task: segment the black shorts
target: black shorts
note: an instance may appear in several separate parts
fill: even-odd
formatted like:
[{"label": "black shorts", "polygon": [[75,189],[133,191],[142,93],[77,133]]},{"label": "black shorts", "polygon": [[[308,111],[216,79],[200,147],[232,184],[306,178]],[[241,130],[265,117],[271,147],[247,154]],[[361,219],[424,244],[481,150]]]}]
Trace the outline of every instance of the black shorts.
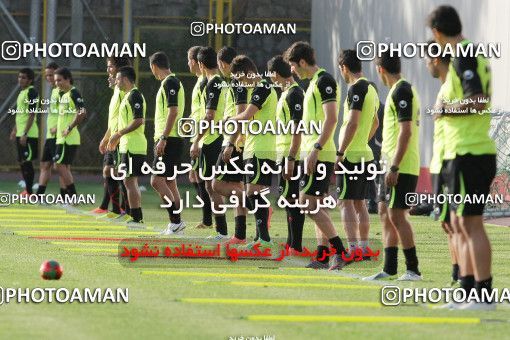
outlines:
[{"label": "black shorts", "polygon": [[[244,178],[243,174],[238,171],[232,164],[233,162],[237,168],[243,170],[244,166],[243,156],[243,152],[242,148],[239,152],[235,147],[231,155],[230,163],[225,163],[222,158],[222,154],[225,147],[223,147],[221,152],[217,160],[216,167],[222,169],[226,166],[227,171],[236,171],[236,173],[230,174],[231,173],[221,174],[217,175],[215,179],[228,182],[243,182]],[[231,160],[236,157],[238,158],[235,160]]]},{"label": "black shorts", "polygon": [[[147,156],[140,154],[132,154],[128,152],[126,153],[120,153],[120,159],[119,168],[122,167],[126,170],[126,177],[139,177],[144,175],[141,170]],[[133,168],[129,169],[129,160],[131,157],[131,163],[132,167]]]},{"label": "black shorts", "polygon": [[54,158],[54,162],[57,164],[70,165],[73,161],[77,151],[79,145],[69,145],[65,143],[63,144],[57,144],[56,147],[56,153]]},{"label": "black shorts", "polygon": [[25,146],[22,146],[19,141],[21,137],[16,137],[16,144],[18,156],[18,162],[32,161],[38,157],[38,138],[35,138],[27,137],[27,141]]},{"label": "black shorts", "polygon": [[[325,196],[329,191],[329,186],[331,177],[334,172],[334,162],[324,162],[318,161],[316,166],[316,170],[314,174],[310,175],[304,174],[304,168],[303,171],[303,175],[300,180],[300,191],[304,194],[312,196]],[[317,172],[318,167],[322,164],[325,166],[325,177],[318,180],[316,176],[323,176]]]},{"label": "black shorts", "polygon": [[203,144],[199,157],[199,172],[198,170],[199,177],[205,177],[207,178],[212,176],[212,170],[214,166],[215,166],[222,149],[223,136],[219,136],[216,140],[209,144]]},{"label": "black shorts", "polygon": [[411,207],[407,203],[408,198],[407,197],[408,194],[415,194],[416,187],[418,180],[418,176],[414,175],[406,174],[399,173],[397,182],[396,186],[392,187],[386,187],[383,180],[380,192],[381,195],[380,200],[387,203],[388,208],[399,209],[408,209]]},{"label": "black shorts", "polygon": [[[338,199],[343,200],[362,200],[366,199],[368,195],[368,191],[369,183],[367,179],[369,175],[367,171],[367,167],[370,162],[366,162],[364,165],[365,172],[361,174],[356,174],[354,175],[346,173],[347,174],[340,174],[336,175],[336,190],[338,195]],[[352,163],[346,160],[341,163],[347,170],[352,171],[356,169],[361,169],[362,165],[361,163]]]},{"label": "black shorts", "polygon": [[[268,187],[270,187],[272,182],[272,174],[267,168],[271,170],[275,170],[275,161],[267,159],[260,159],[255,156],[252,158],[244,160],[245,169],[251,172],[250,174],[246,174],[245,179],[245,184],[256,184]],[[251,168],[247,168],[247,164],[251,164]],[[270,173],[263,173],[268,172]]]},{"label": "black shorts", "polygon": [[103,158],[103,166],[106,167],[106,166],[111,167],[116,167],[119,162],[120,162],[118,150],[114,150],[116,151],[106,151]]},{"label": "black shorts", "polygon": [[47,138],[45,142],[42,155],[41,162],[53,162],[56,154],[56,138]]},{"label": "black shorts", "polygon": [[[175,174],[175,169],[180,169],[181,157],[183,150],[183,146],[184,142],[182,138],[176,137],[169,137],[166,142],[166,144],[163,156],[158,157],[154,151],[153,169],[157,169],[156,165],[159,162],[159,157],[163,158],[161,160],[165,165],[165,172],[162,174],[156,174],[156,176],[161,177],[171,177]],[[156,140],[155,145],[158,144]]]},{"label": "black shorts", "polygon": [[[451,209],[456,212],[457,216],[472,216],[483,215],[485,204],[483,203],[486,199],[490,192],[490,186],[496,174],[496,155],[484,154],[486,155],[477,155],[468,154],[464,155],[459,155],[454,159],[448,161],[445,171],[446,186],[449,194],[460,195],[464,197],[468,196],[469,201],[464,200],[459,204],[456,199],[451,201]],[[482,203],[476,200],[481,197]]]},{"label": "black shorts", "polygon": [[[284,168],[285,164],[285,160],[281,160],[281,164],[282,168],[281,173],[279,176],[278,190],[280,195],[287,199],[295,198],[299,199],[299,182],[300,182],[299,178],[292,180],[285,180],[283,177]],[[300,172],[301,165],[303,164],[299,161],[295,161],[294,171],[293,172],[292,177],[296,177],[299,173],[303,173],[302,168]]]}]

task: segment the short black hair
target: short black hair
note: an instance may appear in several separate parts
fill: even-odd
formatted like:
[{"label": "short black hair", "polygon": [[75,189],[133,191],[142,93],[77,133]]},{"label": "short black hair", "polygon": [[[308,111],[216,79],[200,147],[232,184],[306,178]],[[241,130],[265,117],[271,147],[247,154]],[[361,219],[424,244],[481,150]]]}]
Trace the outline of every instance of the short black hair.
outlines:
[{"label": "short black hair", "polygon": [[396,56],[397,55],[392,55],[391,51],[388,51],[381,53],[381,55],[376,58],[376,65],[383,67],[386,71],[392,74],[397,74],[401,72],[401,62],[400,57]]},{"label": "short black hair", "polygon": [[282,77],[287,78],[291,77],[291,68],[288,62],[285,61],[282,55],[277,55],[270,59],[267,64],[268,71],[276,73]]},{"label": "short black hair", "polygon": [[35,74],[33,70],[29,68],[23,68],[19,70],[19,73],[24,74],[28,77],[28,79],[33,81],[35,77]]},{"label": "short black hair", "polygon": [[358,73],[362,71],[362,65],[361,61],[358,57],[356,51],[352,49],[345,49],[340,52],[340,54],[338,60],[338,64],[341,66],[346,66],[349,70],[350,71],[354,73]]},{"label": "short black hair", "polygon": [[121,75],[122,77],[126,77],[129,81],[133,83],[136,82],[136,74],[134,68],[130,66],[123,66],[125,67],[121,67],[118,71]]},{"label": "short black hair", "polygon": [[58,64],[55,62],[51,62],[47,64],[45,68],[47,69],[51,69],[55,70],[59,68]]},{"label": "short black hair", "polygon": [[150,56],[149,59],[150,64],[156,66],[161,69],[170,69],[168,56],[163,52],[162,51],[158,51]]},{"label": "short black hair", "polygon": [[217,59],[228,64],[230,64],[235,57],[237,56],[237,51],[233,48],[228,46],[224,46],[218,51],[217,55]]},{"label": "short black hair", "polygon": [[63,78],[67,80],[68,79],[72,82],[73,80],[71,71],[68,68],[64,67],[59,67],[55,72],[55,74],[62,76]]},{"label": "short black hair", "polygon": [[307,64],[312,65],[316,64],[315,58],[315,54],[314,50],[308,42],[303,41],[299,41],[292,44],[287,50],[284,55],[286,60],[290,62],[300,63],[298,62],[303,59]]},{"label": "short black hair", "polygon": [[202,46],[194,46],[190,48],[189,48],[187,53],[193,60],[198,61],[198,53]]},{"label": "short black hair", "polygon": [[244,55],[238,55],[232,60],[231,67],[231,73],[235,75],[241,72],[245,74],[245,75],[249,73],[259,73],[255,64],[248,56]]},{"label": "short black hair", "polygon": [[215,51],[212,47],[201,47],[199,51],[197,56],[198,62],[201,62],[205,67],[209,69],[213,69],[217,68],[217,55]]},{"label": "short black hair", "polygon": [[107,60],[111,61],[117,69],[125,66],[131,66],[131,62],[129,58],[125,57],[108,57]]},{"label": "short black hair", "polygon": [[[445,64],[449,64],[451,59],[449,55],[442,52],[440,47],[438,43],[435,42],[435,40],[431,39],[427,41],[427,48],[426,52],[428,57],[432,59],[432,58],[438,58],[440,62],[444,63]],[[434,57],[432,56],[430,55],[434,55]],[[435,57],[435,55],[439,56]]]},{"label": "short black hair", "polygon": [[445,35],[450,37],[458,35],[462,32],[462,24],[459,16],[455,8],[451,6],[447,5],[441,5],[434,9],[429,15],[427,20],[427,24],[431,29],[434,28]]}]

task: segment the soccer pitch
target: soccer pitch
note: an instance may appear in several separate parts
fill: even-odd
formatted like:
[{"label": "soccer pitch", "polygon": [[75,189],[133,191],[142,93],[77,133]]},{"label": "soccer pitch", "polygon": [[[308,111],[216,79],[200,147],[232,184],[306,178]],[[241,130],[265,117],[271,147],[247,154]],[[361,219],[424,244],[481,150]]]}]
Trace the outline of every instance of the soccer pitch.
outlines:
[{"label": "soccer pitch", "polygon": [[[176,339],[226,339],[230,337],[291,339],[376,337],[380,339],[399,338],[430,338],[439,334],[442,338],[455,337],[473,339],[491,335],[491,339],[506,338],[509,331],[510,305],[499,305],[496,311],[486,312],[435,310],[426,305],[383,306],[380,302],[381,287],[385,284],[406,287],[448,287],[451,267],[445,234],[437,223],[426,217],[411,217],[416,236],[417,248],[424,280],[416,283],[391,281],[380,283],[363,282],[354,277],[372,274],[376,269],[352,265],[339,272],[317,271],[296,267],[266,268],[254,266],[212,265],[205,260],[195,259],[182,265],[172,263],[163,268],[126,267],[119,263],[118,248],[120,238],[156,234],[151,227],[166,225],[166,212],[158,207],[158,199],[152,188],[143,193],[144,220],[149,228],[143,232],[127,229],[123,226],[97,220],[93,217],[69,213],[63,209],[54,207],[19,205],[0,208],[0,285],[4,288],[64,287],[69,288],[129,288],[129,302],[116,304],[38,303],[12,303],[0,305],[0,338],[54,337],[60,335],[71,335],[75,338],[111,338],[162,337]],[[493,267],[495,287],[504,288],[510,285],[510,269],[505,264],[510,252],[509,232],[504,228],[488,226],[487,230],[493,246]],[[39,267],[43,260],[56,259],[64,267],[64,276],[58,281],[43,281],[39,275]],[[182,213],[187,225],[186,236],[207,237],[212,231],[192,229],[200,218],[200,211],[188,209]],[[283,211],[275,209],[271,225],[271,236],[286,237],[287,228]],[[80,193],[100,195],[101,185],[80,183],[78,187]],[[371,238],[380,238],[381,226],[377,215],[371,215]],[[16,182],[0,182],[1,192],[16,192]],[[314,235],[311,221],[306,220],[304,237],[310,238]],[[248,217],[248,235],[254,236],[253,216]],[[339,212],[332,212],[335,223],[341,231]],[[399,273],[405,269],[403,256],[399,255]],[[233,229],[231,212],[227,216],[230,234]],[[89,211],[93,206],[79,206],[80,210]],[[182,192],[191,188],[181,187]]]}]

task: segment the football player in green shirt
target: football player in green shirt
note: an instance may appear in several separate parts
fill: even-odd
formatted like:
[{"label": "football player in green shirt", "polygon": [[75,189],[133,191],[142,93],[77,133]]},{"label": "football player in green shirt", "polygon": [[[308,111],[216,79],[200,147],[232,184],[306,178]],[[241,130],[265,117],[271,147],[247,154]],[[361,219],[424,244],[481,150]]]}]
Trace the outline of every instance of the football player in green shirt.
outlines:
[{"label": "football player in green shirt", "polygon": [[162,235],[169,235],[182,233],[185,227],[185,223],[181,219],[180,211],[181,207],[181,200],[179,191],[177,187],[176,179],[170,179],[180,167],[183,148],[183,140],[178,133],[178,122],[183,116],[185,105],[185,97],[184,88],[178,78],[171,72],[168,57],[164,52],[155,52],[149,59],[151,71],[157,80],[162,81],[156,97],[156,102],[154,120],[154,139],[155,140],[153,169],[158,169],[157,163],[161,162],[164,164],[165,172],[151,175],[151,185],[158,192],[164,203],[171,201],[171,206],[167,208],[170,221],[167,227],[162,233]]},{"label": "football player in green shirt", "polygon": [[[199,66],[204,75],[207,79],[207,84],[203,94],[204,102],[199,121],[205,121],[211,124],[221,121],[223,118],[225,106],[225,94],[227,89],[221,85],[223,82],[218,70],[217,59],[217,55],[215,51],[212,47],[205,47],[200,49],[197,55]],[[220,206],[223,202],[223,196],[212,189],[212,184],[213,168],[216,164],[219,156],[221,152],[223,137],[217,130],[210,129],[206,131],[199,131],[190,148],[190,157],[193,159],[199,158],[199,177],[205,181],[206,188],[212,203],[213,211],[220,211]],[[216,229],[216,234],[210,237],[221,242],[229,241],[226,218],[224,213],[214,213]]]},{"label": "football player in green shirt", "polygon": [[124,182],[127,188],[131,220],[127,221],[128,226],[135,228],[143,228],[143,215],[141,205],[141,196],[138,184],[138,177],[143,175],[142,168],[145,162],[147,151],[147,141],[144,133],[145,127],[146,105],[145,99],[135,84],[136,80],[136,75],[134,69],[129,66],[124,66],[118,70],[116,77],[116,84],[125,94],[121,102],[119,109],[117,132],[111,135],[107,148],[110,151],[115,151],[118,145],[120,156],[120,163],[118,168],[119,174],[123,170],[125,175]]},{"label": "football player in green shirt", "polygon": [[[447,162],[444,161],[444,152],[446,141],[446,137],[444,133],[444,119],[438,115],[434,115],[433,153],[429,169],[431,176],[434,194],[437,196],[444,193],[446,170]],[[452,286],[458,283],[459,277],[459,268],[456,242],[461,233],[456,233],[451,226],[450,221],[450,213],[447,201],[442,205],[434,205],[434,211],[435,217],[440,221],[443,229],[447,233],[448,244],[452,262]],[[438,57],[426,56],[426,66],[431,76],[440,80],[441,87],[438,93],[434,109],[441,107],[444,100],[443,93],[446,87],[444,85],[448,71],[450,62],[450,56],[440,56]],[[431,45],[436,42],[432,39],[428,44],[432,55],[436,55],[440,53],[438,45]]]},{"label": "football player in green shirt", "polygon": [[[349,87],[347,95],[344,103],[343,122],[340,129],[336,167],[341,163],[348,172],[336,175],[338,199],[340,200],[344,229],[348,238],[349,252],[355,251],[358,246],[366,253],[369,239],[369,215],[365,200],[367,196],[369,183],[368,178],[371,173],[367,171],[374,158],[373,153],[368,143],[375,133],[379,125],[377,114],[379,106],[379,98],[376,90],[363,75],[361,62],[358,58],[355,50],[342,50],[338,62],[342,77]],[[363,169],[361,174],[350,175],[350,171],[357,171]]]},{"label": "football player in green shirt", "polygon": [[[251,134],[248,129],[243,151],[244,168],[252,173],[245,175],[246,193],[249,202],[245,205],[252,210],[256,209],[254,213],[256,221],[257,239],[247,247],[252,248],[257,242],[264,246],[270,246],[269,225],[269,207],[263,207],[265,202],[260,193],[271,186],[272,174],[267,170],[274,169],[276,156],[275,147],[275,135],[270,133],[262,134]],[[239,55],[232,60],[231,69],[233,77],[239,81],[238,85],[249,88],[251,95],[244,111],[229,119],[235,121],[246,121],[255,120],[260,122],[263,127],[270,121],[275,125],[275,115],[277,104],[277,94],[269,82],[258,75],[257,68],[251,59],[244,55]],[[223,151],[223,162],[229,162],[233,154],[240,131],[236,134],[231,134],[229,143]],[[236,192],[241,201],[243,193]],[[238,100],[238,105],[244,102]]]},{"label": "football player in green shirt", "polygon": [[[106,149],[110,136],[117,131],[119,108],[124,94],[115,84],[115,79],[118,69],[122,67],[131,65],[129,59],[122,57],[112,57],[107,59],[107,70],[109,87],[113,89],[112,97],[111,97],[108,109],[108,120],[107,129],[99,145],[99,152],[103,155],[103,167],[104,193],[102,202],[100,206],[91,212],[98,214],[107,213],[102,217],[109,218],[115,218],[120,217],[122,213],[128,212],[127,195],[126,189],[122,181],[117,181],[110,175],[115,169],[118,164],[118,150],[111,152]],[[110,201],[112,205],[111,213],[107,211]],[[120,201],[120,194],[122,191],[122,204]]]},{"label": "football player in green shirt", "polygon": [[413,230],[407,216],[409,206],[406,198],[408,193],[414,193],[420,170],[419,141],[419,99],[414,87],[401,76],[401,62],[399,57],[390,55],[389,51],[376,59],[376,69],[380,79],[390,90],[386,98],[383,127],[382,157],[388,171],[385,178],[386,189],[382,191],[382,196],[379,211],[383,225],[383,239],[385,255],[383,272],[364,278],[364,280],[376,280],[388,278],[397,274],[398,257],[398,244],[400,239],[406,260],[406,273],[399,277],[398,280],[407,281],[418,281],[422,279],[418,266]]},{"label": "football player in green shirt", "polygon": [[[276,119],[286,124],[292,123],[295,128],[302,122],[304,91],[293,78],[290,65],[284,59],[282,55],[277,55],[268,61],[267,68],[271,75],[271,81],[283,91],[277,104]],[[299,152],[301,141],[301,134],[297,129],[287,134],[277,134],[276,139],[277,161],[282,168],[282,171],[279,176],[279,194],[288,202],[293,204],[299,201],[299,178],[296,178],[302,171]],[[291,251],[302,252],[302,236],[305,217],[300,208],[286,206],[288,234],[287,239],[287,245]]]},{"label": "football player in green shirt", "polygon": [[[328,212],[327,208],[318,206],[319,202],[328,194],[330,179],[333,174],[336,157],[334,138],[334,131],[336,127],[340,96],[340,89],[335,79],[328,73],[316,64],[314,49],[306,42],[300,41],[291,45],[285,53],[285,59],[290,63],[292,72],[296,74],[300,79],[311,79],[304,96],[303,111],[303,120],[305,124],[322,122],[322,130],[320,134],[315,133],[304,135],[301,144],[301,159],[304,159],[304,167],[305,173],[300,180],[300,204],[307,204],[306,210],[318,212],[308,215],[315,223],[318,246],[318,257],[309,264],[308,268],[340,270],[347,264],[342,258],[342,253],[345,249]],[[336,252],[331,266],[329,266],[329,259],[325,254],[329,249],[330,243]]]},{"label": "football player in green shirt", "polygon": [[[445,144],[444,159],[448,161],[446,186],[449,193],[473,200],[474,195],[486,197],[490,194],[490,187],[496,173],[496,146],[489,134],[491,122],[490,102],[491,96],[491,68],[488,60],[484,56],[471,55],[453,55],[444,84],[443,102],[440,108],[444,121],[444,133],[449,141]],[[483,221],[484,204],[477,201],[458,204],[452,202],[450,215],[453,228],[462,234],[457,244],[461,281],[461,286],[469,293],[474,288],[483,301],[451,305],[451,308],[473,310],[488,310],[495,309],[496,305],[483,299],[483,290],[489,296],[492,290],[491,258],[492,254],[490,242],[486,233]],[[462,35],[462,23],[455,8],[446,5],[435,8],[428,18],[428,24],[437,43],[443,48],[447,45],[453,46],[454,52],[458,44],[465,46],[472,43]]]},{"label": "football player in green shirt", "polygon": [[[207,83],[207,79],[203,74],[198,63],[198,53],[202,46],[193,46],[188,50],[187,55],[189,71],[197,77],[197,80],[193,88],[191,98],[191,109],[189,118],[194,120],[197,125],[204,107],[203,100],[203,92]],[[189,174],[189,180],[195,188],[197,195],[201,198],[204,203],[202,207],[202,222],[198,224],[195,228],[200,229],[205,229],[212,228],[212,214],[210,198],[205,186],[205,182],[201,179],[199,177],[197,173],[198,167],[198,158],[192,159],[191,160],[192,169]],[[192,142],[196,137],[195,135],[190,141]]]},{"label": "football player in green shirt", "polygon": [[[219,156],[216,165],[217,168],[235,172],[217,175],[212,184],[215,191],[226,197],[230,197],[234,191],[238,196],[244,193],[245,188],[243,175],[235,170],[234,163],[239,169],[243,169],[243,136],[238,137],[238,140],[235,142],[236,146],[233,150],[231,158],[236,158],[236,160],[231,159],[231,162],[224,162],[223,157],[223,150],[228,146],[230,139],[230,135],[223,135],[222,152]],[[218,67],[224,79],[224,85],[226,86],[224,120],[236,115],[244,111],[246,107],[246,101],[240,104],[238,99],[243,96],[238,92],[247,92],[246,88],[239,85],[238,81],[231,78],[231,64],[237,53],[232,47],[224,46],[217,54]],[[235,233],[228,242],[230,244],[242,244],[246,243],[246,219],[247,211],[245,207],[239,206],[235,210]]]},{"label": "football player in green shirt", "polygon": [[86,119],[86,112],[83,98],[80,93],[73,85],[73,80],[71,71],[66,68],[60,68],[55,71],[55,83],[60,92],[59,110],[59,114],[57,122],[56,145],[56,154],[54,160],[56,164],[56,168],[65,187],[64,195],[76,195],[76,189],[74,183],[74,179],[71,172],[71,166],[81,141],[80,133],[77,127]]},{"label": "football player in green shirt", "polygon": [[16,142],[18,157],[18,161],[20,165],[22,176],[25,182],[26,188],[21,194],[23,195],[32,194],[32,188],[35,175],[32,160],[37,157],[38,149],[38,139],[39,133],[36,118],[37,111],[39,107],[39,99],[38,94],[33,85],[34,77],[34,71],[28,68],[22,68],[18,74],[18,83],[21,89],[17,99],[15,113],[15,125],[10,135],[10,139]]},{"label": "football player in green shirt", "polygon": [[[44,194],[46,190],[47,184],[51,176],[51,173],[53,161],[56,151],[56,137],[58,117],[58,107],[60,98],[59,89],[55,86],[54,71],[60,67],[54,62],[49,62],[45,68],[45,80],[51,88],[51,94],[48,107],[47,105],[46,131],[46,139],[44,144],[43,153],[40,162],[40,166],[39,185],[37,190],[37,194]],[[62,191],[65,187],[60,179],[60,187]]]}]

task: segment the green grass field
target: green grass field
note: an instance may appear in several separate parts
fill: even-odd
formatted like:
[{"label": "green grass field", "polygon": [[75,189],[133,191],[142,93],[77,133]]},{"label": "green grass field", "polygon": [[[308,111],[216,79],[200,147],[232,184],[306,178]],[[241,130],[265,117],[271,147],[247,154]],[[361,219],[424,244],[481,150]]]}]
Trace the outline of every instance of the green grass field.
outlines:
[{"label": "green grass field", "polygon": [[[27,304],[9,303],[0,306],[0,338],[53,338],[61,336],[76,338],[108,339],[116,338],[227,339],[234,336],[253,337],[274,336],[279,339],[377,338],[381,339],[404,338],[429,339],[433,337],[448,338],[508,338],[510,311],[509,306],[503,305],[493,312],[477,312],[434,310],[424,305],[385,307],[380,304],[380,284],[363,283],[351,276],[372,274],[376,269],[349,265],[343,272],[315,271],[292,267],[265,269],[254,266],[216,265],[199,259],[163,268],[151,269],[122,267],[116,254],[119,243],[106,238],[134,237],[141,233],[105,222],[99,223],[92,217],[70,214],[57,207],[19,206],[0,207],[0,287],[12,287],[129,288],[129,304],[59,304],[55,303]],[[426,217],[413,217],[419,259],[424,281],[417,283],[390,283],[408,287],[447,287],[451,268],[445,236],[437,223]],[[489,226],[488,231],[493,247],[494,285],[499,288],[510,287],[510,238],[507,228]],[[157,195],[149,188],[143,195],[144,219],[149,227],[166,225],[167,213],[158,207]],[[55,259],[64,266],[64,275],[60,281],[43,281],[39,275],[39,266],[46,259]],[[182,215],[188,226],[185,233],[190,236],[208,236],[212,231],[192,229],[199,220],[201,212],[188,209]],[[284,212],[275,209],[270,233],[274,236],[287,237]],[[78,183],[78,190],[83,193],[95,193],[100,200],[101,185]],[[376,215],[372,215],[371,238],[380,238],[381,226]],[[19,192],[14,182],[0,182],[0,192]],[[312,225],[308,219],[305,225],[305,237],[314,237]],[[399,273],[405,270],[403,255],[399,253]],[[334,211],[334,219],[340,231],[340,214]],[[254,235],[254,222],[249,218],[249,235]],[[233,217],[228,214],[229,232],[233,232]],[[81,240],[56,239],[60,237],[81,237]],[[92,206],[79,206],[83,210],[91,210]],[[50,183],[49,193],[56,185]]]}]

